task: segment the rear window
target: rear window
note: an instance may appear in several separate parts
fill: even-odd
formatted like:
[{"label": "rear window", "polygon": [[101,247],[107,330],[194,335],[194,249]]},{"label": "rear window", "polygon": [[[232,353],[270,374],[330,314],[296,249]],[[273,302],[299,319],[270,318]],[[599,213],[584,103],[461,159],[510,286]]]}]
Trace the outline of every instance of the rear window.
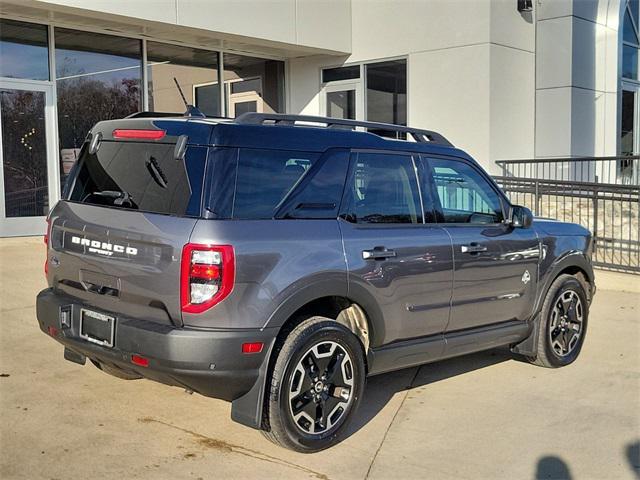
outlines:
[{"label": "rear window", "polygon": [[102,141],[96,154],[89,154],[87,148],[83,148],[74,179],[67,200],[88,204],[180,216],[200,216],[202,188],[207,152],[207,147],[188,147],[184,160],[175,160],[174,155],[175,144]]}]

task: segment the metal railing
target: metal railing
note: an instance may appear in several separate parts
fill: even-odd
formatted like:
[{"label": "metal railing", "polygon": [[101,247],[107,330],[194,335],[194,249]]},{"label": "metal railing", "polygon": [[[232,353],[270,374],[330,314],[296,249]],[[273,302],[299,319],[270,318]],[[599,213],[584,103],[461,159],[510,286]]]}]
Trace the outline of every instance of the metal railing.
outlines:
[{"label": "metal railing", "polygon": [[607,157],[556,158],[548,159],[513,160],[499,160],[495,162],[502,169],[502,176],[509,177],[542,179],[629,185],[640,185],[640,156],[612,156]]},{"label": "metal railing", "polygon": [[595,242],[593,261],[595,266],[640,274],[640,185],[638,172],[640,157],[571,158],[572,164],[569,159],[555,159],[500,161],[496,163],[502,167],[503,175],[494,177],[513,203],[529,207],[537,217],[546,217],[581,224],[593,233]]}]

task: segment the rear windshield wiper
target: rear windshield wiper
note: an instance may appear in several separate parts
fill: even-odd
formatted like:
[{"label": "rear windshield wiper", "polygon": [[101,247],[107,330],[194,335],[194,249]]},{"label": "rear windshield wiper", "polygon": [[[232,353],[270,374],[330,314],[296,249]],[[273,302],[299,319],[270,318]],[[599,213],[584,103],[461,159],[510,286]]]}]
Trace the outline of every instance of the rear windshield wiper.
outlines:
[{"label": "rear windshield wiper", "polygon": [[131,208],[137,208],[137,207],[132,197],[128,192],[122,191],[112,191],[106,190],[104,191],[92,192],[90,196],[99,196],[106,197],[114,199],[113,204],[117,206],[122,206],[126,203]]}]

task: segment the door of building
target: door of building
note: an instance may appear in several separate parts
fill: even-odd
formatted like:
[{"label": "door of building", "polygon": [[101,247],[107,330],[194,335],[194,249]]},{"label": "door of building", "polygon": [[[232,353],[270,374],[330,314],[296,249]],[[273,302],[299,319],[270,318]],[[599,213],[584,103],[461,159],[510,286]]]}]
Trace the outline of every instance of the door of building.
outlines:
[{"label": "door of building", "polygon": [[50,208],[60,195],[59,177],[56,156],[56,145],[54,131],[54,107],[52,86],[26,81],[16,81],[2,80],[0,84],[0,237],[15,236],[41,235],[45,233],[46,227],[45,218]]},{"label": "door of building", "polygon": [[323,87],[321,98],[322,115],[333,118],[357,120],[364,120],[364,109],[362,97],[362,88],[360,82],[347,81],[343,82],[333,82]]}]

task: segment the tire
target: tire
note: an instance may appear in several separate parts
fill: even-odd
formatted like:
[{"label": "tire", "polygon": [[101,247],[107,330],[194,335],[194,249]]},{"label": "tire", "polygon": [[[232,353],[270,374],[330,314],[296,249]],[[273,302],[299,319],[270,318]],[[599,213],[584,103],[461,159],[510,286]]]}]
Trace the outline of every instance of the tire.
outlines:
[{"label": "tire", "polygon": [[322,317],[312,317],[297,325],[285,339],[279,351],[272,371],[266,404],[264,434],[270,441],[289,449],[304,453],[312,453],[331,447],[341,440],[359,404],[364,388],[366,374],[363,348],[358,338],[345,326],[333,320]]},{"label": "tire", "polygon": [[549,368],[559,368],[573,363],[579,355],[584,342],[587,328],[589,308],[588,296],[583,283],[573,276],[564,274],[558,277],[552,284],[546,296],[540,313],[536,356],[527,359],[533,364]]},{"label": "tire", "polygon": [[91,360],[94,365],[103,372],[120,379],[127,380],[135,380],[143,378],[140,375],[130,372],[124,370],[117,367],[111,366],[107,364],[98,362],[98,361]]}]

